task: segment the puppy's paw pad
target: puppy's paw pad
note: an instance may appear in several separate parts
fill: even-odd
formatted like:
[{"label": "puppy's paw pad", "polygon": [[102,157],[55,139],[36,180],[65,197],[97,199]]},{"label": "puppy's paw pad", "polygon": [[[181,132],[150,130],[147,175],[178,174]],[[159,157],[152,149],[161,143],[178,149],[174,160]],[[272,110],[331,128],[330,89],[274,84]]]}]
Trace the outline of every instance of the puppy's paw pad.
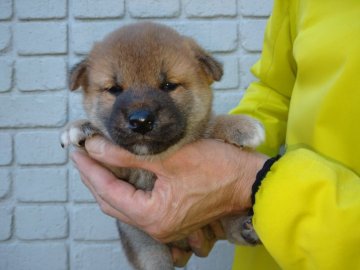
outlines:
[{"label": "puppy's paw pad", "polygon": [[261,243],[261,242],[258,236],[253,227],[252,222],[252,216],[248,216],[243,222],[241,226],[240,232],[242,237],[246,242],[249,245],[256,245]]},{"label": "puppy's paw pad", "polygon": [[227,240],[235,244],[239,245],[252,246],[261,243],[259,238],[256,233],[252,225],[252,216],[240,215],[242,216],[238,216],[226,217],[221,219],[222,225],[226,234]]}]

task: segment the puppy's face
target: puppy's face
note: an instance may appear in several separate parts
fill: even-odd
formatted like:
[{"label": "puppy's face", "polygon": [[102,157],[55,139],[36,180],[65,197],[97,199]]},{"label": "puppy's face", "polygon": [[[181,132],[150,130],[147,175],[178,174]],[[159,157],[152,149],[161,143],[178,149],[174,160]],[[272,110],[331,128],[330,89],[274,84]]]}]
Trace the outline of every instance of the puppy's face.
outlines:
[{"label": "puppy's face", "polygon": [[209,85],[215,80],[219,80],[222,75],[222,68],[220,64],[203,50],[192,40],[182,36],[165,26],[149,23],[141,23],[123,27],[107,36],[103,41],[96,44],[86,59],[81,62],[73,69],[70,79],[70,89],[75,90],[81,86],[84,92],[84,107],[92,123],[115,143],[138,155],[149,155],[161,153],[176,145],[181,145],[198,138],[203,132],[207,124],[211,111],[212,93]]}]

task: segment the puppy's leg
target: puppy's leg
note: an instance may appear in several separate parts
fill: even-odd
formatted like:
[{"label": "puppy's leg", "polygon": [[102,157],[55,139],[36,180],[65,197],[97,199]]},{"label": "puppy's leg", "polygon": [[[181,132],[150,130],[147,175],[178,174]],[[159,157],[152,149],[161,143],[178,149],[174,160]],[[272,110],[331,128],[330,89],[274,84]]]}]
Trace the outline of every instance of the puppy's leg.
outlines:
[{"label": "puppy's leg", "polygon": [[263,128],[261,124],[256,120],[252,118],[245,115],[220,115],[214,117],[211,121],[210,137],[222,140],[228,143],[236,145],[242,147],[247,147],[254,148],[264,141],[265,133]]},{"label": "puppy's leg", "polygon": [[[213,138],[222,140],[228,143],[243,147],[255,148],[257,146],[265,139],[265,133],[263,127],[257,120],[244,115],[220,115],[212,119],[212,124],[211,137]],[[252,216],[242,215],[243,216],[227,217],[221,220],[229,241],[233,243],[245,245],[255,245],[261,243],[261,242],[252,225]]]},{"label": "puppy's leg", "polygon": [[124,251],[126,254],[129,262],[132,266],[134,270],[173,270],[174,268],[171,254],[169,249],[166,245],[159,242],[155,240],[148,235],[142,231],[134,227],[124,223],[117,221],[120,237]]},{"label": "puppy's leg", "polygon": [[80,120],[69,123],[66,126],[61,133],[60,138],[62,148],[72,145],[79,147],[84,147],[85,141],[86,139],[98,134],[100,135],[102,134],[100,130],[93,126],[90,121],[86,120]]}]

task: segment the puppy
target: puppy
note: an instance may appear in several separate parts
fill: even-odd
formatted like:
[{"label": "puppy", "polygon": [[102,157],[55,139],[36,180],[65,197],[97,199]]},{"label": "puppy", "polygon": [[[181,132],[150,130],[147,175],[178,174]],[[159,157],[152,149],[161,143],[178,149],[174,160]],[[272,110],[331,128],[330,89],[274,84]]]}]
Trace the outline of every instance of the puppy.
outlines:
[{"label": "puppy", "polygon": [[[96,43],[86,59],[75,66],[70,75],[70,89],[75,90],[81,87],[83,91],[83,105],[89,119],[68,124],[61,135],[61,143],[63,147],[71,144],[82,147],[86,139],[94,135],[102,135],[114,143],[143,158],[158,158],[164,155],[170,154],[180,147],[201,138],[215,138],[242,147],[254,147],[261,143],[264,137],[262,126],[255,120],[243,115],[229,115],[213,116],[212,111],[212,92],[210,85],[215,81],[219,81],[223,75],[222,65],[206,52],[192,39],[181,35],[166,26],[147,22],[125,26],[108,35],[103,41]],[[156,270],[163,269],[173,269],[173,262],[167,245],[159,243],[143,232],[126,224],[118,222],[120,237],[126,254],[134,269]],[[222,222],[228,238],[231,242],[243,244],[254,244],[259,241],[249,222],[249,216],[225,218]],[[146,170],[110,168],[119,178],[129,182],[139,189],[152,190],[156,176]],[[188,243],[184,240],[169,244],[185,249],[189,249]]]}]

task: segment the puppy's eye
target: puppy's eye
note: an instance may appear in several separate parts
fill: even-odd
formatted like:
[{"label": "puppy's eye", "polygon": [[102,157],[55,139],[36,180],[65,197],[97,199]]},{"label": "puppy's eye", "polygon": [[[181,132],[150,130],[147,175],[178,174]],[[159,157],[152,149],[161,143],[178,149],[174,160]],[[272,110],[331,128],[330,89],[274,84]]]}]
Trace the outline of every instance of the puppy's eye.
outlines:
[{"label": "puppy's eye", "polygon": [[168,82],[163,82],[165,83],[162,83],[160,87],[161,89],[162,90],[166,92],[169,92],[175,90],[180,84]]},{"label": "puppy's eye", "polygon": [[115,85],[111,87],[106,89],[105,91],[109,92],[111,94],[116,96],[122,93],[123,92],[123,88],[122,87],[118,85]]}]

